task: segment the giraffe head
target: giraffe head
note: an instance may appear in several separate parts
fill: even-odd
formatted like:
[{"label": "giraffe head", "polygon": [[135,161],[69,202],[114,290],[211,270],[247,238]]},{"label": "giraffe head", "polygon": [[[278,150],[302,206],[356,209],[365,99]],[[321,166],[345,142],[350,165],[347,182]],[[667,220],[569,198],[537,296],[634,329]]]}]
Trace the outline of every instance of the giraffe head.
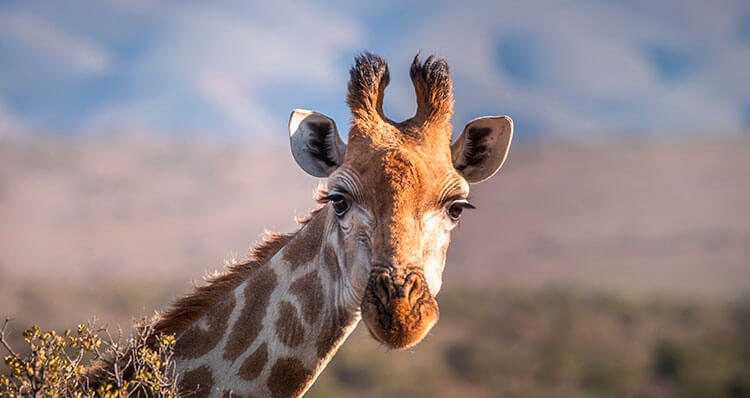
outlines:
[{"label": "giraffe head", "polygon": [[345,282],[346,296],[360,307],[365,323],[374,339],[393,348],[407,348],[421,341],[438,320],[439,311],[435,297],[440,289],[450,233],[456,226],[462,211],[474,207],[467,201],[469,185],[489,178],[500,168],[506,157],[512,137],[512,120],[506,116],[484,117],[469,122],[451,146],[452,83],[445,60],[430,57],[423,63],[416,56],[409,72],[416,91],[417,109],[415,116],[403,122],[394,122],[383,114],[382,106],[385,87],[389,81],[388,66],[384,60],[369,53],[357,57],[351,72],[347,101],[353,116],[347,144],[342,141],[333,120],[321,114],[309,111],[295,110],[290,117],[291,146],[295,160],[308,173],[317,177],[328,177],[327,193],[323,200],[327,203],[329,215],[328,244],[335,247]]}]

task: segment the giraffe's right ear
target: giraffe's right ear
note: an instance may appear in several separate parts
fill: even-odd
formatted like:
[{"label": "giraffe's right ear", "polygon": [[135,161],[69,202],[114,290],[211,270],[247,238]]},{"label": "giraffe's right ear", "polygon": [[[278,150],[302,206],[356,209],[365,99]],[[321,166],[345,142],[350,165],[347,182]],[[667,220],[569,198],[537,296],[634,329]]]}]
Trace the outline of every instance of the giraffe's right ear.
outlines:
[{"label": "giraffe's right ear", "polygon": [[316,177],[328,177],[343,161],[346,150],[346,146],[339,136],[335,123],[331,118],[316,112],[297,109],[291,113],[289,125],[291,150],[294,158],[300,167],[309,174]]}]

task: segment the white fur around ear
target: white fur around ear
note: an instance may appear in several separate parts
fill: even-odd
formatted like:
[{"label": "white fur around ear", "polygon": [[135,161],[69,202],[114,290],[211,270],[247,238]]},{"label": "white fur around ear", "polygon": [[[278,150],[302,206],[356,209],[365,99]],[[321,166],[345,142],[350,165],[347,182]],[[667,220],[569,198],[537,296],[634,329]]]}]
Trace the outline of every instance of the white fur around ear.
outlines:
[{"label": "white fur around ear", "polygon": [[453,163],[456,170],[470,183],[477,183],[490,177],[498,171],[506,159],[511,143],[513,132],[513,122],[509,116],[492,116],[474,119],[467,124],[459,137],[451,147]]},{"label": "white fur around ear", "polygon": [[317,177],[327,177],[343,162],[346,148],[338,133],[335,123],[332,119],[322,114],[312,111],[296,109],[292,113],[289,121],[290,141],[293,157],[301,168],[310,175]]}]

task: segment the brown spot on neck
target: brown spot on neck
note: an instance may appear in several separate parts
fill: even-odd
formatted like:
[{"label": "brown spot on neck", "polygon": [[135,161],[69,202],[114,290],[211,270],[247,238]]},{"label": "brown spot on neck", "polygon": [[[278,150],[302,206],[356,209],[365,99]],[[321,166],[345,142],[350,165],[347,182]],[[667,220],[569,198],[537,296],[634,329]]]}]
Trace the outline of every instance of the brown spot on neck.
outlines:
[{"label": "brown spot on neck", "polygon": [[315,269],[292,283],[289,290],[291,294],[297,296],[301,304],[303,316],[308,325],[312,325],[316,321],[323,306],[324,300],[323,286]]},{"label": "brown spot on neck", "polygon": [[276,398],[299,397],[312,380],[313,376],[312,372],[304,366],[300,360],[295,358],[282,358],[277,361],[272,368],[270,376],[267,384],[271,392],[272,397]]},{"label": "brown spot on neck", "polygon": [[258,377],[264,368],[268,360],[268,351],[267,344],[263,343],[249,356],[245,360],[238,371],[238,376],[245,380],[250,381]]},{"label": "brown spot on neck", "polygon": [[248,282],[244,290],[245,303],[241,313],[236,321],[228,338],[223,358],[230,361],[236,360],[252,343],[257,337],[262,328],[262,322],[265,317],[269,303],[271,295],[277,285],[277,276],[273,269],[267,266],[259,270]]},{"label": "brown spot on neck", "polygon": [[214,382],[212,372],[208,367],[205,365],[184,373],[180,382],[180,392],[192,397],[201,398],[208,397],[213,387]]},{"label": "brown spot on neck", "polygon": [[318,357],[322,359],[326,357],[335,345],[337,345],[344,336],[345,327],[351,323],[354,319],[353,315],[343,308],[338,308],[332,312],[323,324],[319,335],[316,341],[316,345]]},{"label": "brown spot on neck", "polygon": [[296,308],[289,301],[283,301],[279,307],[279,315],[275,323],[275,327],[277,336],[282,343],[290,347],[296,347],[304,341],[305,330],[300,319]]},{"label": "brown spot on neck", "polygon": [[207,314],[206,319],[207,329],[203,330],[199,324],[195,324],[182,334],[177,340],[175,347],[175,354],[179,357],[187,359],[192,359],[200,357],[204,355],[214,348],[224,334],[227,327],[228,320],[235,306],[236,301],[233,295],[230,295],[215,307]]},{"label": "brown spot on neck", "polygon": [[325,231],[326,216],[326,212],[316,212],[309,221],[284,248],[282,252],[282,258],[289,263],[292,271],[296,270],[300,266],[308,263],[314,259],[316,255],[320,252],[322,239]]}]

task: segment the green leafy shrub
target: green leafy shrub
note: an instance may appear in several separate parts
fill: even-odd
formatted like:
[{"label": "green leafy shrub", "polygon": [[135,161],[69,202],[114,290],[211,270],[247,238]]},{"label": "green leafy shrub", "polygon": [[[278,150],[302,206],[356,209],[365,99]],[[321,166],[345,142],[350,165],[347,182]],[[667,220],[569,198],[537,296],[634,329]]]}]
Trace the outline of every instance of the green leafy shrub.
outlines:
[{"label": "green leafy shrub", "polygon": [[[0,330],[0,342],[9,354],[3,359],[10,370],[9,375],[0,375],[0,398],[29,397],[124,397],[131,396],[178,397],[177,376],[172,356],[175,339],[170,335],[155,335],[153,328],[147,324],[138,328],[136,333],[122,343],[120,334],[115,338],[105,329],[96,329],[93,323],[87,325],[81,324],[73,334],[69,329],[61,334],[51,331],[42,331],[36,324],[22,334],[29,348],[29,354],[23,357],[15,352],[6,339],[8,319]],[[86,364],[94,364],[95,375],[85,368]]]}]

